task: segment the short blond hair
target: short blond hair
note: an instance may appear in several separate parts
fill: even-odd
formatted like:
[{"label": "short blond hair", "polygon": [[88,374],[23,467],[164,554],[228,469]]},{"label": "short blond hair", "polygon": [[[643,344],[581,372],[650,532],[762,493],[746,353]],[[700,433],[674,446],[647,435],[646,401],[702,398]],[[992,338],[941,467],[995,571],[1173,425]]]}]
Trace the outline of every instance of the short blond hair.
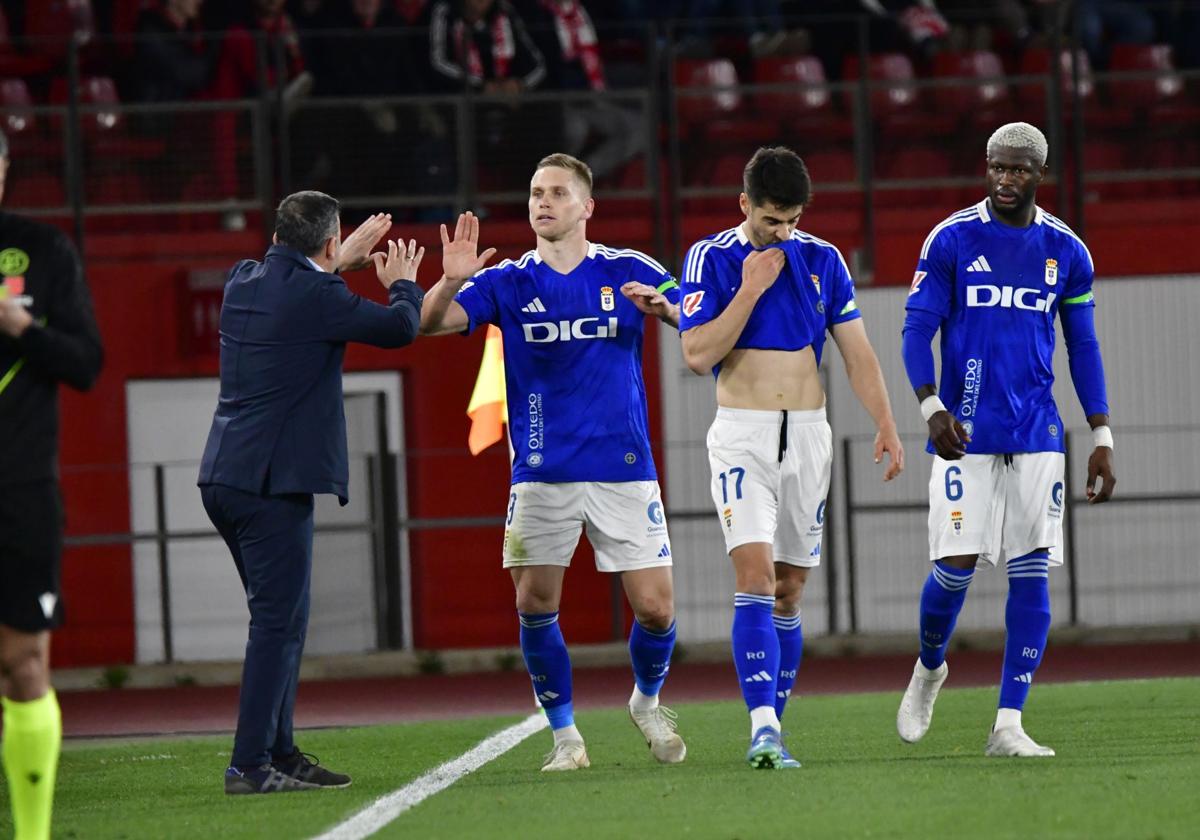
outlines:
[{"label": "short blond hair", "polygon": [[583,183],[587,190],[587,195],[591,194],[593,187],[593,176],[590,167],[581,160],[565,153],[553,153],[545,157],[538,163],[535,172],[544,168],[551,167],[563,168],[570,172]]}]

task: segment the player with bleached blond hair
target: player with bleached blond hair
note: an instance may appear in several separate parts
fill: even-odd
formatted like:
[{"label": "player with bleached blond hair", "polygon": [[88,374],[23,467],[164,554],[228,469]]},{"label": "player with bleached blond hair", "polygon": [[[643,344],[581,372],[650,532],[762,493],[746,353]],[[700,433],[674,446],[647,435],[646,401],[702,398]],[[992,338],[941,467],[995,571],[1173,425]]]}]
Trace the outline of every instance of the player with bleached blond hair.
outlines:
[{"label": "player with bleached blond hair", "polygon": [[[1093,263],[1087,248],[1068,226],[1035,204],[1036,191],[1047,171],[1048,144],[1040,129],[1019,121],[999,127],[987,143],[987,197],[937,224],[924,242],[908,299],[903,339],[904,363],[929,429],[929,450],[934,456],[929,488],[929,556],[933,564],[920,600],[920,656],[898,712],[897,729],[902,740],[915,743],[928,731],[937,694],[947,677],[946,650],[977,564],[1006,564],[1009,586],[1005,620],[1007,631],[997,715],[984,752],[989,756],[1054,756],[1054,751],[1033,741],[1023,730],[1022,710],[1045,649],[1050,624],[1049,567],[1061,564],[1062,520],[1065,499],[1063,423],[1052,395],[1056,318],[1061,322],[1075,388],[1093,434],[1094,448],[1088,462],[1086,493],[1090,504],[1108,501],[1115,485],[1104,370],[1094,324]],[[931,340],[941,331],[941,387],[936,389]]]}]

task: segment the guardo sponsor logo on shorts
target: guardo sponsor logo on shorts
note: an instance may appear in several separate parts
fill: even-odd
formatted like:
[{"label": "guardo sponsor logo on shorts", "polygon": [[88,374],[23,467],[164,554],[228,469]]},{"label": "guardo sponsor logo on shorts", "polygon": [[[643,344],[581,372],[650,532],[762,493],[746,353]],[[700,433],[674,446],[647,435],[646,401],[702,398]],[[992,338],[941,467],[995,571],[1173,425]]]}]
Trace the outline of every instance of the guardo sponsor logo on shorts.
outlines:
[{"label": "guardo sponsor logo on shorts", "polygon": [[1051,515],[1061,515],[1064,491],[1064,486],[1063,482],[1059,481],[1052,486],[1051,495],[1050,511]]},{"label": "guardo sponsor logo on shorts", "polygon": [[[646,511],[649,520],[651,524],[647,529],[647,536],[660,536],[666,533],[665,517],[661,502],[656,499],[649,504]],[[661,554],[658,556],[669,556],[669,551],[668,554]]]},{"label": "guardo sponsor logo on shorts", "polygon": [[815,524],[809,526],[808,532],[810,536],[820,536],[823,530],[823,524],[825,516],[826,501],[822,500],[818,506],[815,517]]}]

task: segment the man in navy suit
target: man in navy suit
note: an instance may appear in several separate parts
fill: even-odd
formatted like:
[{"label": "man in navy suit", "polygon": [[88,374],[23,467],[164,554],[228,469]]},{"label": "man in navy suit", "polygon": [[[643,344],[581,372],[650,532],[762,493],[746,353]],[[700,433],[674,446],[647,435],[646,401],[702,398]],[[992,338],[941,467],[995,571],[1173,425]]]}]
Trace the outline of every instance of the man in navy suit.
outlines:
[{"label": "man in navy suit", "polygon": [[[348,460],[341,369],[348,340],[389,348],[405,346],[417,336],[423,292],[413,281],[424,253],[416,244],[388,241],[386,254],[369,252],[391,227],[390,215],[375,214],[342,242],[338,201],[320,192],[306,191],[287,196],[278,207],[274,242],[262,262],[244,260],[235,265],[226,284],[220,318],[220,397],[203,455],[198,482],[206,511],[230,549],[247,596],[250,618],[233,755],[225,776],[226,794],[264,793],[348,786],[350,777],[331,772],[297,749],[293,741],[293,709],[309,613],[313,531],[313,493],[335,493],[344,506],[348,500]],[[364,267],[372,261],[390,300],[385,307],[352,293],[335,271]]]}]

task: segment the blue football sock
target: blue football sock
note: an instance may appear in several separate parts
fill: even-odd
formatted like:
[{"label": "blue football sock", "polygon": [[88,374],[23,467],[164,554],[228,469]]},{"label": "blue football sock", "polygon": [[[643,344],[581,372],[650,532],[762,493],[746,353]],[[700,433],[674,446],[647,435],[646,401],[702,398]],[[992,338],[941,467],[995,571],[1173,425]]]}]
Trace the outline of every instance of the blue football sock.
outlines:
[{"label": "blue football sock", "polygon": [[774,709],[777,674],[779,670],[780,652],[779,639],[773,626],[772,615],[775,600],[773,596],[736,593],[734,601],[734,615],[732,627],[732,646],[736,669],[748,709],[752,710],[765,706]]},{"label": "blue football sock", "polygon": [[660,631],[649,630],[635,620],[631,632],[629,642],[629,651],[636,685],[644,695],[652,697],[657,695],[665,679],[670,666],[670,661],[676,638],[676,625],[674,620],[666,630]]},{"label": "blue football sock", "polygon": [[1048,584],[1048,551],[1041,550],[1007,561],[1009,588],[1006,609],[1006,639],[999,700],[999,708],[1022,710],[1035,673],[1042,660],[1051,620]]},{"label": "blue football sock", "polygon": [[535,694],[545,710],[552,729],[558,729],[573,725],[572,680],[570,660],[558,621],[558,612],[543,614],[519,613],[520,625],[520,643],[526,665],[532,681]]},{"label": "blue football sock", "polygon": [[801,660],[803,643],[800,612],[792,616],[773,615],[773,620],[779,644],[780,654],[780,663],[776,685],[775,707],[777,716],[781,719],[797,678]]},{"label": "blue football sock", "polygon": [[920,604],[921,662],[927,669],[934,670],[940,667],[945,659],[946,650],[974,573],[974,569],[958,569],[939,561],[935,562],[923,588]]}]

